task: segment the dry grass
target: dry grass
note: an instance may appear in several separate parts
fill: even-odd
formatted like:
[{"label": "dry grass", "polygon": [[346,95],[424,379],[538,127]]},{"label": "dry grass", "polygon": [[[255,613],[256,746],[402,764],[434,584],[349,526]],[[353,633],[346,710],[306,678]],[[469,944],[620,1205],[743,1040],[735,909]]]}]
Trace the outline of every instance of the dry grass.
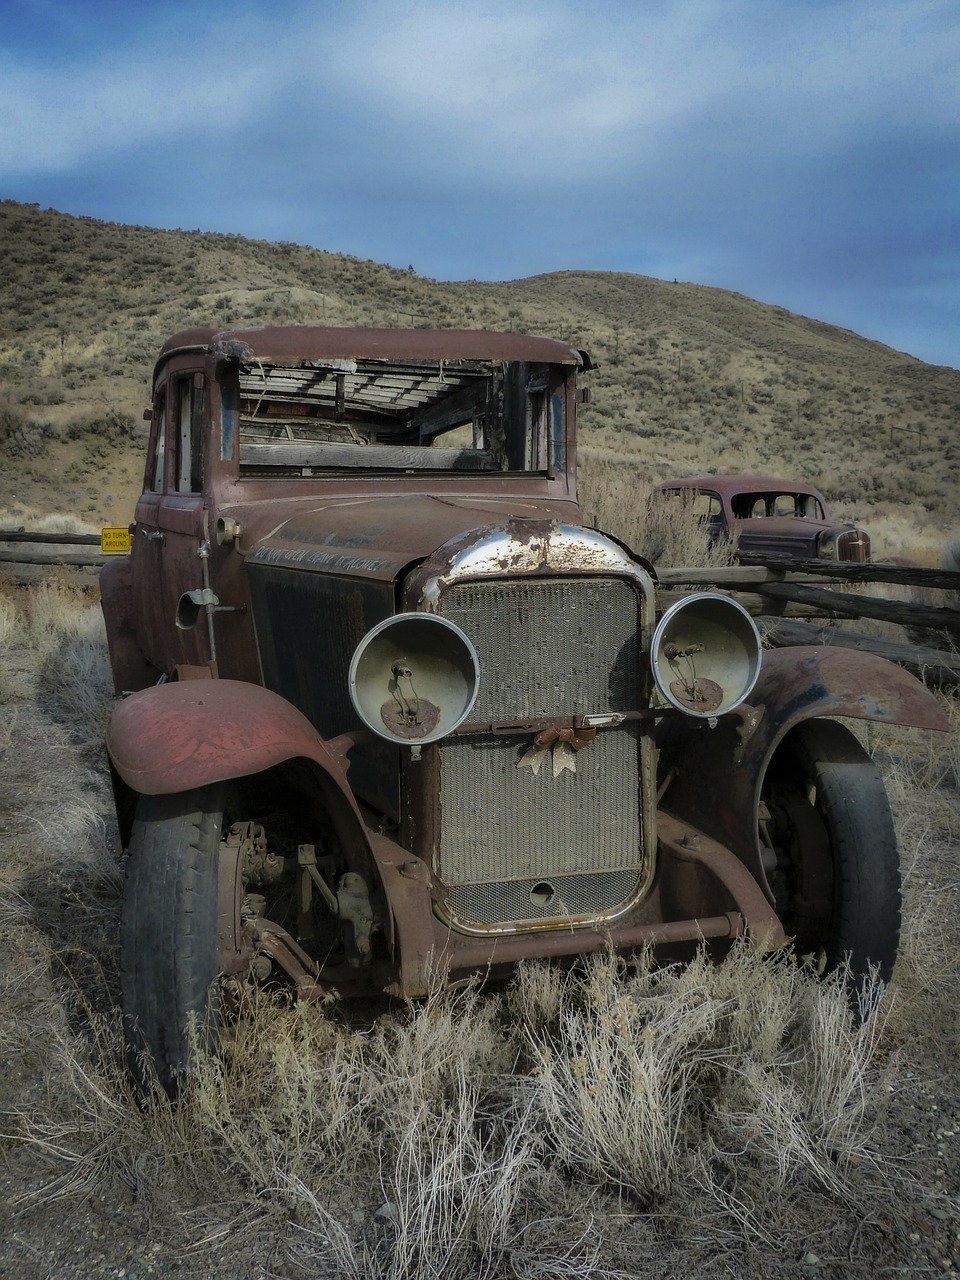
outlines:
[{"label": "dry grass", "polygon": [[37,692],[59,721],[67,726],[77,741],[98,747],[102,741],[111,705],[112,685],[103,619],[100,607],[81,591],[53,578],[30,591],[19,620],[25,639],[39,659],[36,674]]},{"label": "dry grass", "polygon": [[716,567],[734,563],[734,545],[732,541],[712,542],[708,536],[706,526],[694,517],[692,496],[667,503],[659,498],[655,486],[640,478],[628,459],[609,456],[597,450],[587,449],[582,451],[579,461],[580,495],[586,523],[614,535],[654,565],[677,567],[688,566]]},{"label": "dry grass", "polygon": [[203,1059],[189,1095],[175,1111],[157,1097],[138,1109],[126,1083],[115,1025],[96,1020],[84,1041],[63,1033],[56,1039],[56,1101],[20,1117],[21,1134],[50,1161],[47,1201],[84,1195],[117,1178],[157,1211],[208,1222],[227,1213],[235,1224],[288,1219],[292,1254],[317,1266],[333,1261],[348,1275],[430,1280],[518,1275],[613,1275],[588,1214],[568,1222],[548,1209],[571,1198],[609,1213],[611,1196],[648,1217],[651,1229],[695,1211],[724,1217],[727,1231],[743,1231],[789,1189],[809,1184],[841,1202],[862,1196],[864,1169],[875,1175],[871,1136],[884,1097],[876,1056],[884,1025],[876,1000],[858,1027],[839,985],[820,986],[789,963],[740,951],[718,966],[701,958],[688,967],[666,970],[599,957],[572,974],[530,966],[507,993],[452,992],[354,1028],[336,1010],[264,1008],[219,1059]]},{"label": "dry grass", "polygon": [[[943,739],[875,725],[861,727],[890,791],[905,865],[905,944],[890,993],[870,992],[857,1021],[838,982],[819,983],[787,959],[736,948],[724,962],[661,968],[599,956],[569,970],[537,964],[524,967],[508,989],[453,991],[414,1006],[290,1006],[267,1001],[231,1030],[220,1056],[204,1058],[181,1105],[172,1109],[160,1093],[138,1105],[127,1080],[115,1004],[118,869],[103,818],[108,800],[60,763],[78,759],[110,702],[100,618],[83,597],[52,584],[6,615],[6,645],[35,652],[45,729],[19,737],[4,758],[6,810],[12,850],[0,879],[0,942],[9,957],[1,990],[0,1057],[37,1083],[4,1099],[6,1142],[43,1162],[44,1178],[22,1188],[19,1210],[56,1205],[58,1214],[103,1196],[210,1275],[212,1250],[230,1247],[233,1271],[267,1238],[275,1240],[276,1272],[398,1280],[561,1277],[576,1280],[636,1275],[639,1257],[660,1275],[689,1274],[698,1248],[798,1250],[812,1217],[895,1221],[911,1172],[883,1159],[887,1103],[898,1087],[898,1059],[918,1050],[960,1052],[956,865],[947,862],[960,834],[960,720],[951,701],[952,733]],[[629,1238],[628,1263],[618,1241]]]}]

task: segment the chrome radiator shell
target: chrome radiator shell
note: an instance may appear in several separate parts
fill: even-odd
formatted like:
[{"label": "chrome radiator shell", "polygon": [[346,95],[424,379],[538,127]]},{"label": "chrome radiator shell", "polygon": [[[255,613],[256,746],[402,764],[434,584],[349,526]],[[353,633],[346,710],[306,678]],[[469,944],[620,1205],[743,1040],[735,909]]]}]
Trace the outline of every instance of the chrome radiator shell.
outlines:
[{"label": "chrome radiator shell", "polygon": [[[571,755],[575,768],[555,768],[554,749],[547,748],[539,771],[522,765],[543,722],[580,723],[583,717],[636,711],[645,705],[645,646],[653,616],[653,588],[649,576],[608,540],[589,531],[565,530],[566,546],[547,536],[538,549],[528,539],[466,547],[446,574],[421,579],[421,602],[462,627],[476,646],[481,666],[480,688],[468,729],[439,742],[439,797],[433,858],[437,881],[437,913],[455,928],[470,933],[492,933],[585,925],[613,919],[631,909],[650,884],[654,862],[653,750],[642,721],[634,717],[598,730],[594,742]],[[588,572],[575,572],[586,559]]]}]

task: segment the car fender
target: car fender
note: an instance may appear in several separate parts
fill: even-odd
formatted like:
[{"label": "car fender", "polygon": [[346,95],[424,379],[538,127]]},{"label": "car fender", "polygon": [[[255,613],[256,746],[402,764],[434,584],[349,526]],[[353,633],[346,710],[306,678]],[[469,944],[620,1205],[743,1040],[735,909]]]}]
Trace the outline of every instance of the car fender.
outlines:
[{"label": "car fender", "polygon": [[798,646],[764,652],[760,676],[747,704],[720,718],[712,729],[707,721],[673,718],[659,727],[659,785],[664,807],[695,825],[734,851],[764,884],[757,835],[757,816],[760,793],[768,763],[786,734],[802,721],[819,717],[847,717],[940,730],[950,727],[941,703],[917,679],[898,666],[872,654],[819,646]]},{"label": "car fender", "polygon": [[127,845],[137,796],[175,793],[231,780],[239,780],[288,761],[305,760],[313,764],[315,780],[341,848],[351,865],[376,885],[389,910],[385,924],[388,943],[392,946],[394,930],[392,912],[367,828],[346,777],[349,738],[327,743],[299,710],[281,696],[261,686],[235,680],[203,678],[166,683],[132,694],[115,706],[106,734],[123,845]]},{"label": "car fender", "polygon": [[303,714],[282,697],[260,686],[228,679],[188,680],[156,685],[124,698],[113,711],[105,739],[111,762],[124,783],[139,794],[162,794],[178,792],[252,774],[301,755],[313,760],[338,781],[342,790],[350,796],[343,759],[334,754]]}]

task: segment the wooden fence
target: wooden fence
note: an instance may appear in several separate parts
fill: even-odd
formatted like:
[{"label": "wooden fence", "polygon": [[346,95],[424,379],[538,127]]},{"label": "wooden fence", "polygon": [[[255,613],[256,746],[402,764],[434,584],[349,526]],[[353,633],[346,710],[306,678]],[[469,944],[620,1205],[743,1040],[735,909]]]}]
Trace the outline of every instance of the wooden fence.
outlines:
[{"label": "wooden fence", "polygon": [[[656,570],[667,602],[684,594],[688,588],[715,588],[731,594],[758,620],[768,644],[778,645],[827,644],[871,652],[896,662],[933,685],[945,687],[960,685],[960,573],[876,562],[862,565],[744,555],[736,566],[713,568],[666,568]],[[850,619],[871,619],[905,628],[909,640],[881,638],[849,629]],[[892,597],[860,593],[873,584],[897,588]]]},{"label": "wooden fence", "polygon": [[[910,669],[933,685],[954,686],[960,683],[960,573],[882,563],[854,564],[742,555],[734,566],[657,568],[662,603],[668,604],[694,589],[713,588],[732,595],[757,619],[768,642],[775,645],[829,644],[877,653]],[[0,572],[20,582],[32,582],[61,566],[91,580],[108,557],[97,534],[40,533],[20,529],[0,531]],[[847,626],[852,619],[872,619],[906,628],[910,642],[864,635]],[[898,588],[896,598],[861,593],[872,584]]]},{"label": "wooden fence", "polygon": [[52,533],[29,531],[20,529],[0,530],[0,576],[15,583],[25,585],[40,581],[61,567],[69,570],[72,577],[90,585],[95,582],[100,566],[110,557],[101,550],[100,534]]}]

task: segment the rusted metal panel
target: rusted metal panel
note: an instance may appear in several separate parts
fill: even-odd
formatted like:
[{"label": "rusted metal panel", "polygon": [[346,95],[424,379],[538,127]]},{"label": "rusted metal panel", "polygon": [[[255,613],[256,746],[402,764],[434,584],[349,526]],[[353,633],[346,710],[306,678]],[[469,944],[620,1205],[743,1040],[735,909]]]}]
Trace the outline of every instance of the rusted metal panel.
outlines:
[{"label": "rusted metal panel", "polygon": [[[839,523],[831,518],[826,499],[818,489],[803,481],[750,474],[716,475],[707,474],[664,480],[659,487],[661,494],[678,493],[710,495],[721,508],[706,521],[711,539],[735,538],[738,549],[747,554],[759,553],[862,563],[870,560],[870,539],[866,532],[848,523]],[[781,510],[781,498],[786,504],[788,510]]]},{"label": "rusted metal panel", "polygon": [[801,646],[764,653],[760,677],[750,699],[756,714],[752,717],[746,712],[721,717],[715,728],[675,719],[663,722],[658,729],[661,790],[665,807],[696,825],[732,850],[761,884],[765,883],[757,836],[757,806],[765,770],[777,746],[794,726],[817,717],[848,717],[915,726],[922,729],[945,730],[950,726],[939,700],[909,673],[875,655],[817,646]]},{"label": "rusted metal panel", "polygon": [[772,708],[783,708],[782,733],[800,719],[816,714],[877,720],[935,730],[948,730],[949,722],[941,703],[914,677],[897,666],[874,655],[822,646],[803,646],[765,653],[760,677],[752,701],[767,706],[769,716]]},{"label": "rusted metal panel", "polygon": [[[278,965],[303,995],[380,990],[410,996],[527,958],[748,935],[767,946],[785,942],[760,857],[756,805],[765,767],[790,728],[813,715],[856,716],[942,728],[943,712],[921,686],[885,663],[820,647],[767,656],[749,704],[715,718],[664,698],[661,669],[651,655],[657,611],[653,570],[615,540],[585,526],[575,495],[575,372],[590,365],[583,353],[553,339],[471,331],[300,328],[184,330],[165,344],[157,368],[151,449],[131,560],[105,578],[115,673],[150,674],[130,657],[132,644],[173,682],[135,692],[114,713],[107,737],[125,836],[135,794],[176,792],[232,779],[230,822],[271,833],[276,846],[252,857],[247,838],[222,843],[223,967],[239,990]],[[475,655],[469,702],[444,736],[409,742],[378,730],[402,677],[405,706],[428,705],[427,684],[451,657],[441,644],[422,644],[423,617],[396,635],[364,678],[381,720],[361,714],[352,657],[397,613],[438,615]],[[692,684],[728,669],[710,665],[733,634],[715,611],[682,651]],[[283,883],[268,912],[263,866],[268,855]],[[804,523],[767,514],[767,532]],[[757,672],[759,643],[751,626],[750,674]],[[757,476],[745,483],[780,490],[782,483]]]},{"label": "rusted metal panel", "polygon": [[111,761],[125,783],[141,795],[174,793],[257,772],[300,755],[318,763],[335,781],[342,792],[354,803],[344,775],[344,762],[333,754],[307,719],[285,699],[261,687],[225,679],[168,683],[135,693],[118,704],[111,717],[106,742]]},{"label": "rusted metal panel", "polygon": [[557,340],[545,337],[467,329],[360,329],[306,326],[286,326],[219,330],[209,328],[187,329],[171,336],[161,349],[158,367],[176,353],[211,351],[231,358],[285,360],[368,358],[519,361],[540,362],[581,367],[590,362],[583,352]]},{"label": "rusted metal panel", "polygon": [[570,504],[520,499],[439,497],[428,493],[334,500],[288,519],[275,532],[261,539],[247,557],[248,565],[270,565],[306,571],[394,582],[405,569],[458,537],[472,547],[487,536],[486,530],[511,520],[539,520],[544,526],[570,512]]}]

